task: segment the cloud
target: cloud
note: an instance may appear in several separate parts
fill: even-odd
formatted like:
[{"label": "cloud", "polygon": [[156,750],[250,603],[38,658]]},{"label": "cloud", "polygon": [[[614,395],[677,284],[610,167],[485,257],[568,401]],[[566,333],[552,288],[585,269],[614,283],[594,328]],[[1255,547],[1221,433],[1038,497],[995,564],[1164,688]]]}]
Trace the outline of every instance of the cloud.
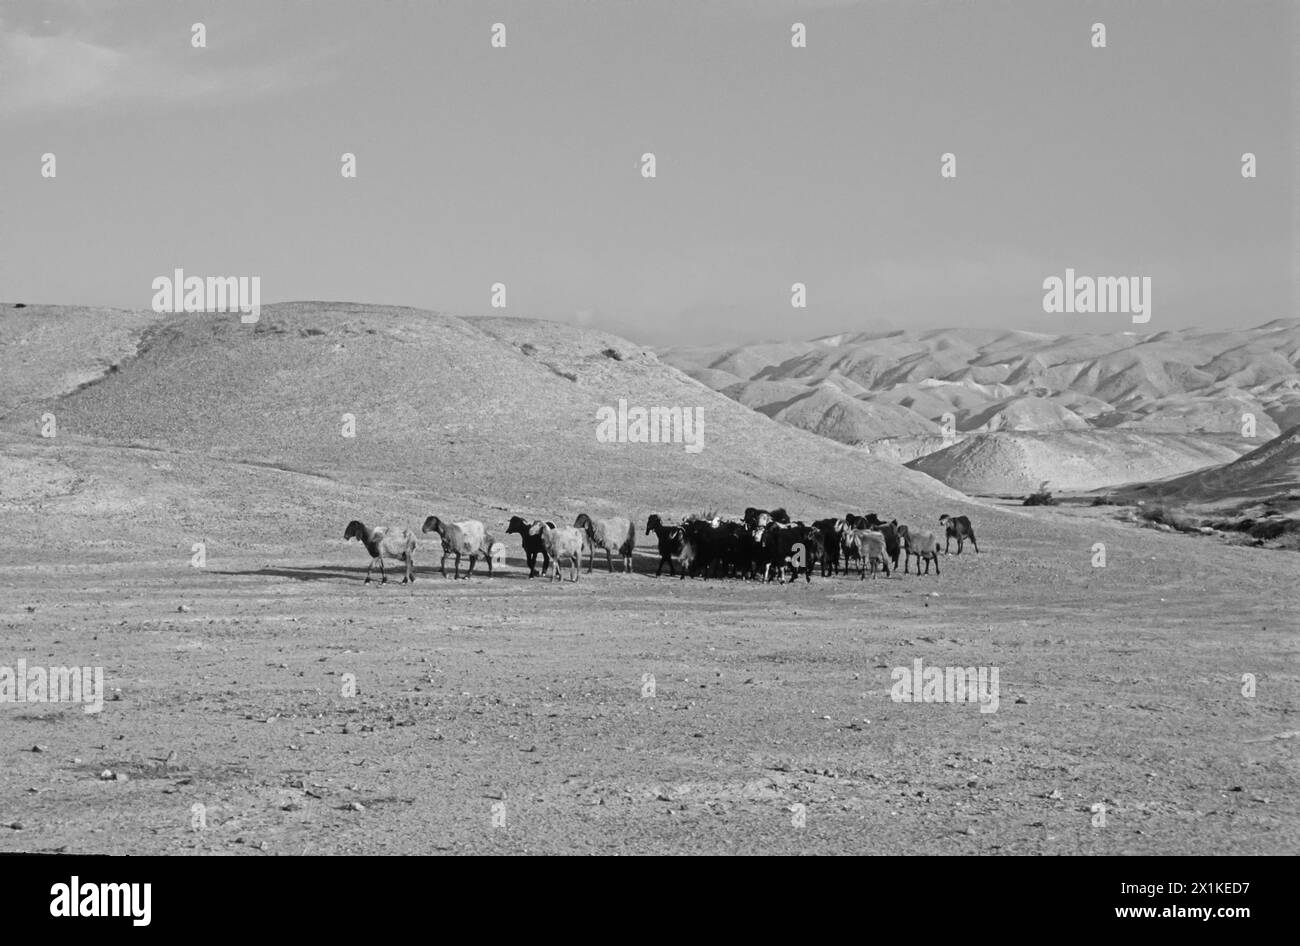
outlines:
[{"label": "cloud", "polygon": [[333,50],[323,50],[307,56],[246,63],[207,49],[193,49],[187,42],[170,41],[171,57],[163,55],[164,43],[118,48],[65,32],[48,35],[8,27],[0,20],[0,116],[13,117],[114,104],[176,104],[200,99],[235,100],[275,93],[309,84],[328,75],[324,68],[333,55]]},{"label": "cloud", "polygon": [[15,31],[6,31],[0,24],[0,112],[9,114],[63,107],[70,104],[90,104],[102,97],[105,90],[121,83],[125,57],[114,50],[65,35],[43,37]]}]

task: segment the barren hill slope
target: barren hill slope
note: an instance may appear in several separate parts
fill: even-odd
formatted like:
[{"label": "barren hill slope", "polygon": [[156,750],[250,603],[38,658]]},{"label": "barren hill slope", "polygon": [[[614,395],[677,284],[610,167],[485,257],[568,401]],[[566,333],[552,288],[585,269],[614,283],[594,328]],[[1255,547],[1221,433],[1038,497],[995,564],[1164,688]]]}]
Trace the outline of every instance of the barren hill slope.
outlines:
[{"label": "barren hill slope", "polygon": [[95,307],[31,305],[27,306],[0,305],[0,366],[3,370],[0,385],[0,417],[16,414],[100,377],[134,355],[143,331],[160,317],[149,311],[132,311]]},{"label": "barren hill slope", "polygon": [[1143,479],[1158,470],[1169,476],[1186,469],[1234,459],[1238,454],[1233,442],[1178,435],[1152,436],[1130,431],[1115,431],[1103,437],[1089,431],[1060,431],[1049,433],[1010,432],[981,433],[907,463],[907,467],[918,470],[975,495],[1024,494],[1046,481],[1056,490],[1089,490]]},{"label": "barren hill slope", "polygon": [[1162,500],[1201,505],[1248,500],[1300,498],[1300,425],[1286,431],[1262,446],[1230,462],[1204,470],[1156,483],[1143,484],[1130,492],[1135,497],[1158,495]]},{"label": "barren hill slope", "polygon": [[[111,331],[101,327],[100,335],[132,353],[97,380],[56,397],[25,396],[28,405],[2,419],[12,471],[2,486],[8,497],[26,503],[82,503],[94,529],[125,517],[124,529],[215,521],[212,504],[251,503],[266,511],[267,527],[331,532],[352,516],[445,512],[504,520],[510,512],[567,517],[582,508],[675,514],[714,509],[738,512],[747,504],[780,505],[811,512],[832,508],[885,508],[918,516],[960,497],[929,478],[768,419],[704,387],[624,339],[559,324],[511,319],[464,319],[407,309],[328,303],[295,303],[265,307],[256,326],[228,316],[192,315],[154,319],[125,312]],[[693,455],[682,444],[600,443],[596,435],[598,407],[616,407],[621,398],[631,406],[701,409],[704,450]],[[271,494],[237,488],[240,475],[262,485],[267,472],[300,477],[282,487],[300,509],[310,503],[316,520],[300,524]],[[37,418],[47,410],[58,418],[58,437],[48,441],[37,436]],[[52,313],[7,312],[6,319],[50,319]],[[18,345],[0,349],[0,368],[6,368]],[[343,436],[349,414],[355,421],[355,437]],[[130,346],[118,339],[119,331],[134,332]],[[60,371],[53,351],[46,362]]]},{"label": "barren hill slope", "polygon": [[[1149,334],[1069,335],[958,329],[911,332],[840,334],[802,343],[754,345],[735,348],[666,348],[663,358],[744,404],[790,424],[867,449],[875,455],[914,459],[946,446],[935,430],[948,414],[958,438],[1011,430],[1047,437],[986,441],[918,467],[958,488],[1008,492],[1047,479],[1104,486],[1177,474],[1223,462],[1300,420],[1300,320],[1279,319],[1254,328],[1229,331],[1190,329]],[[841,402],[830,420],[817,399],[827,383],[836,383]],[[1075,455],[1097,457],[1093,471],[1067,472]],[[1255,419],[1255,442],[1239,436],[1247,414]],[[992,459],[989,446],[1003,453],[1015,444],[1018,456]],[[979,456],[981,470],[964,469],[960,461]],[[1005,468],[1008,477],[998,480],[993,471]]]}]

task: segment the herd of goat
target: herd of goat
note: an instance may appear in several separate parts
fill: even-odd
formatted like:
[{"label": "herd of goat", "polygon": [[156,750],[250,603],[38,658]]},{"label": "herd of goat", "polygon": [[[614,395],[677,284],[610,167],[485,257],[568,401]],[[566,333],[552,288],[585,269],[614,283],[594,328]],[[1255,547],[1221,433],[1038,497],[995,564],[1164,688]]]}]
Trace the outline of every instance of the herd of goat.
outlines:
[{"label": "herd of goat", "polygon": [[[656,535],[660,562],[655,574],[659,578],[666,564],[670,576],[757,579],[765,582],[795,580],[801,572],[809,582],[815,566],[825,578],[857,568],[860,580],[879,571],[888,576],[902,555],[905,575],[914,557],[919,578],[923,560],[927,576],[932,562],[939,575],[939,540],[935,532],[882,521],[875,513],[817,520],[811,524],[791,520],[784,509],[769,511],[750,507],[739,520],[713,516],[689,516],[677,525],[666,525],[657,514],[649,515],[644,533]],[[512,517],[505,532],[520,536],[531,578],[538,576],[537,557],[542,557],[541,575],[560,581],[561,562],[567,559],[572,581],[577,581],[584,551],[590,574],[597,549],[605,552],[609,571],[613,573],[612,554],[619,554],[624,572],[632,572],[637,535],[634,521],[623,517],[596,519],[582,512],[571,526],[558,526],[553,522]],[[438,534],[442,548],[441,573],[445,578],[447,558],[454,556],[454,578],[459,578],[460,559],[468,557],[470,576],[479,558],[485,559],[490,577],[494,564],[504,562],[505,547],[477,519],[450,523],[429,515],[421,532]],[[378,562],[385,583],[384,559],[398,560],[405,565],[404,583],[414,580],[415,535],[405,528],[382,526],[371,529],[355,519],[348,524],[344,539],[358,539],[372,558],[364,583],[369,583],[374,565]],[[955,538],[959,555],[967,541],[979,552],[969,517],[944,515],[938,520],[945,536],[945,554]]]}]

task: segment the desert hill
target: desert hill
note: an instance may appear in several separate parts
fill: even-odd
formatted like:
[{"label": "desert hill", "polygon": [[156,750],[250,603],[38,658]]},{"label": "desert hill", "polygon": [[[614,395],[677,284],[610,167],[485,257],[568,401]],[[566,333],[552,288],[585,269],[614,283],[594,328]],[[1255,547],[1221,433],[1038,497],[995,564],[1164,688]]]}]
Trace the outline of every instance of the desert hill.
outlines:
[{"label": "desert hill", "polygon": [[[902,516],[929,516],[938,502],[950,506],[962,497],[925,476],[774,421],[708,389],[625,339],[555,323],[510,319],[466,319],[409,309],[330,303],[294,303],[264,307],[256,326],[225,315],[168,316],[41,307],[3,309],[0,369],[10,379],[0,425],[8,460],[0,500],[17,503],[18,521],[39,529],[42,511],[79,510],[78,526],[111,546],[116,536],[198,531],[265,516],[263,527],[292,535],[337,533],[349,517],[395,517],[417,526],[423,514],[477,515],[500,526],[511,512],[571,517],[574,510],[684,513],[715,509],[738,512],[748,504],[785,505],[802,515],[829,509],[881,508]],[[602,443],[596,438],[597,410],[621,400],[631,405],[700,408],[704,422],[704,450],[689,454],[682,444]],[[57,417],[57,437],[39,437],[41,415]],[[78,339],[67,352],[46,342],[62,335]],[[38,349],[45,371],[20,370]],[[344,437],[345,414],[355,418],[355,437]]]},{"label": "desert hill", "polygon": [[1169,476],[1190,467],[1203,466],[1205,460],[1222,463],[1237,458],[1236,441],[1178,435],[1155,436],[1121,429],[1101,435],[1090,431],[1057,431],[1048,433],[1004,432],[975,434],[905,465],[974,495],[1025,494],[1046,481],[1052,490],[1085,491],[1162,475]]},{"label": "desert hill", "polygon": [[[790,424],[867,450],[874,455],[908,461],[946,450],[923,469],[958,488],[1010,492],[1043,481],[1103,486],[1173,475],[1220,464],[1260,445],[1300,420],[1300,320],[1279,319],[1254,328],[1228,331],[1189,329],[1148,334],[1054,335],[1016,331],[953,329],[918,332],[845,333],[809,341],[724,348],[667,348],[662,358],[742,404]],[[946,414],[957,439],[981,438],[962,451],[940,435]],[[1243,414],[1255,417],[1255,437],[1242,437]],[[1023,437],[985,437],[996,432],[1023,433]],[[1096,460],[1092,471],[1084,469],[1089,454]]]},{"label": "desert hill", "polygon": [[1123,496],[1170,501],[1192,505],[1207,505],[1245,500],[1300,500],[1300,425],[1286,431],[1262,446],[1234,460],[1212,468],[1154,483],[1147,483],[1122,492]]}]

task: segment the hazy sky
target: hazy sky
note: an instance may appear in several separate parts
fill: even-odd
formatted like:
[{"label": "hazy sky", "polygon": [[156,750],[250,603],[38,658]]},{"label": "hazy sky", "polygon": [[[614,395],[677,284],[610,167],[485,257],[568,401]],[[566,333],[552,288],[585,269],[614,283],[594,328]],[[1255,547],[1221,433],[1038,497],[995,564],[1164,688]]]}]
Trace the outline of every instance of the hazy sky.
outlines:
[{"label": "hazy sky", "polygon": [[[192,275],[261,275],[263,300],[342,299],[490,315],[489,286],[506,283],[509,315],[579,321],[652,343],[739,341],[887,327],[987,326],[1051,331],[1249,325],[1296,314],[1294,196],[1297,186],[1295,4],[1278,2],[1006,2],[876,3],[725,0],[614,2],[371,0],[0,2],[0,300],[148,308],[153,278],[180,267]],[[1042,280],[1069,267],[1082,274],[1152,276],[1152,322],[1138,327],[1125,315],[1044,315]],[[808,309],[790,308],[790,285],[808,285]],[[1241,154],[1257,154],[1258,179],[1241,178]],[[808,48],[791,48],[792,22],[807,24]],[[641,153],[656,153],[657,179],[641,178]],[[356,153],[358,178],[341,178],[342,153]],[[942,153],[956,154],[956,180],[940,178]],[[490,47],[492,23],[506,24],[507,48]],[[206,24],[207,49],[191,47],[191,24]],[[56,154],[57,178],[39,176],[44,152]],[[1105,23],[1107,48],[1092,48],[1092,23]]]}]

